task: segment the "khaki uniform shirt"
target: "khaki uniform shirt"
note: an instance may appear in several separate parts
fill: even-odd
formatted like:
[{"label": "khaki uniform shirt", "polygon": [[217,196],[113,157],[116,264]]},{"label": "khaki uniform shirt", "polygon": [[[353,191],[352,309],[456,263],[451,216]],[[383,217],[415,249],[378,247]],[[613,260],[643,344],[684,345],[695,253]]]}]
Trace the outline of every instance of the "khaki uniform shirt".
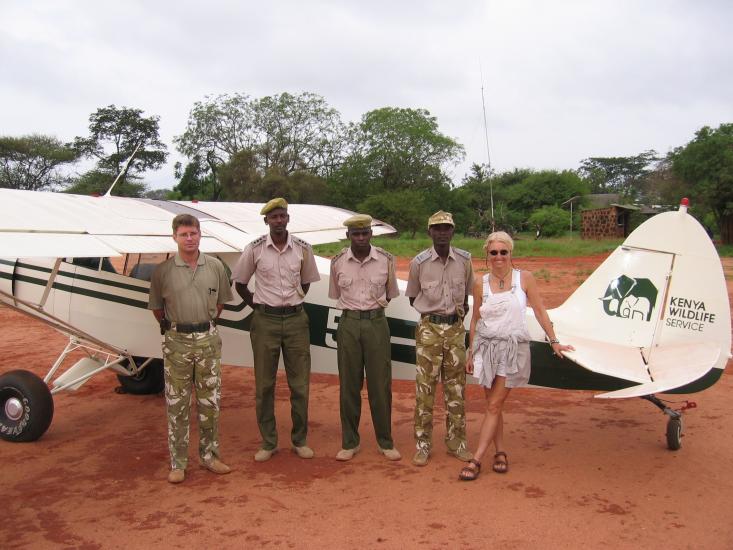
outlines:
[{"label": "khaki uniform shirt", "polygon": [[217,305],[226,303],[233,298],[231,286],[225,267],[219,259],[200,253],[195,271],[177,254],[156,267],[151,278],[148,309],[164,309],[166,319],[178,323],[199,323],[209,321],[217,317]]},{"label": "khaki uniform shirt", "polygon": [[[445,265],[433,247],[422,252],[411,261],[406,292],[406,296],[414,298],[413,307],[421,314],[453,315],[457,306],[462,310],[465,298],[472,290],[474,282],[474,278],[470,253],[461,249],[451,247]],[[462,316],[467,313],[461,311]]]},{"label": "khaki uniform shirt", "polygon": [[301,304],[304,300],[305,294],[301,288],[301,284],[309,284],[320,280],[311,245],[299,238],[289,234],[286,244],[281,252],[272,241],[271,236],[266,234],[247,245],[233,271],[233,280],[245,284],[255,275],[254,303],[274,307],[293,306]]},{"label": "khaki uniform shirt", "polygon": [[331,261],[329,297],[338,300],[338,307],[342,309],[365,311],[387,306],[388,301],[399,295],[393,256],[380,248],[371,245],[370,253],[363,261],[359,261],[354,255],[350,247],[344,249],[336,256]]}]

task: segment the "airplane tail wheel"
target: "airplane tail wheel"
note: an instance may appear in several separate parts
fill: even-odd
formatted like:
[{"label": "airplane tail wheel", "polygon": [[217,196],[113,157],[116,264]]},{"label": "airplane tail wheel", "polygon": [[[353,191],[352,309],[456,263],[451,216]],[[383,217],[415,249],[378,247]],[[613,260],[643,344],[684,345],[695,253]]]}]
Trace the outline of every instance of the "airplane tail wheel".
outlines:
[{"label": "airplane tail wheel", "polygon": [[[155,358],[144,369],[134,376],[116,375],[119,381],[122,389],[122,393],[127,393],[137,395],[156,394],[164,390],[163,363],[163,359]],[[146,358],[134,357],[135,361],[139,364],[144,362]]]},{"label": "airplane tail wheel", "polygon": [[23,370],[14,370],[0,376],[0,438],[8,441],[19,442],[35,441],[45,433],[52,421],[54,410],[53,399],[47,384],[40,378],[31,372]]},{"label": "airplane tail wheel", "polygon": [[682,417],[671,417],[668,422],[666,433],[668,448],[671,450],[678,450],[681,448],[682,428]]}]

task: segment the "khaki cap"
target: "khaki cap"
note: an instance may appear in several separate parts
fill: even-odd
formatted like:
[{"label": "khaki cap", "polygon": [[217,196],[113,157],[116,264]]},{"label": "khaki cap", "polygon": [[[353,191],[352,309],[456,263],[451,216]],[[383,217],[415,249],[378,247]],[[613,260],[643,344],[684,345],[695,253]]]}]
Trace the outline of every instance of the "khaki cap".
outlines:
[{"label": "khaki cap", "polygon": [[364,214],[357,214],[343,221],[343,225],[349,228],[370,228],[372,224],[373,219],[370,215]]},{"label": "khaki cap", "polygon": [[428,223],[428,228],[433,225],[442,224],[448,224],[455,227],[454,221],[451,213],[445,212],[440,210],[429,217]]},{"label": "khaki cap", "polygon": [[277,208],[282,208],[287,210],[288,204],[284,198],[279,197],[269,200],[263,207],[260,212],[261,215],[265,215],[271,211]]}]

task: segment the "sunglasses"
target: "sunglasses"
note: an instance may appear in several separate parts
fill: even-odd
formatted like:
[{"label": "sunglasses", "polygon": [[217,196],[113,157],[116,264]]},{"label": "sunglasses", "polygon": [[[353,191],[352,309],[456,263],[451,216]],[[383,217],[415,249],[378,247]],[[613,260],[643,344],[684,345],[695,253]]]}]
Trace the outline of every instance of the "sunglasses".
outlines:
[{"label": "sunglasses", "polygon": [[501,249],[503,250],[490,250],[489,253],[490,255],[495,256],[498,254],[502,255],[500,256],[505,256],[509,254],[509,251],[505,249]]}]

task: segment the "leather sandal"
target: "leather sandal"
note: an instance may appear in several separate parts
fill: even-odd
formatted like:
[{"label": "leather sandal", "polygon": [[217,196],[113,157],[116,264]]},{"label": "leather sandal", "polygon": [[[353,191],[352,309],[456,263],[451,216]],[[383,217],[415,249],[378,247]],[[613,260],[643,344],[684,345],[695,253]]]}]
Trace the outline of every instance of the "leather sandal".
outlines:
[{"label": "leather sandal", "polygon": [[[475,480],[479,477],[481,470],[481,463],[471,458],[468,462],[469,465],[464,467],[461,471],[459,475],[459,480],[466,481],[471,481]],[[472,469],[471,465],[476,466]]]},{"label": "leather sandal", "polygon": [[[492,469],[497,473],[503,474],[508,472],[509,466],[508,458],[506,452],[500,451],[494,454],[494,463]],[[503,460],[499,459],[499,457],[503,457]]]}]

